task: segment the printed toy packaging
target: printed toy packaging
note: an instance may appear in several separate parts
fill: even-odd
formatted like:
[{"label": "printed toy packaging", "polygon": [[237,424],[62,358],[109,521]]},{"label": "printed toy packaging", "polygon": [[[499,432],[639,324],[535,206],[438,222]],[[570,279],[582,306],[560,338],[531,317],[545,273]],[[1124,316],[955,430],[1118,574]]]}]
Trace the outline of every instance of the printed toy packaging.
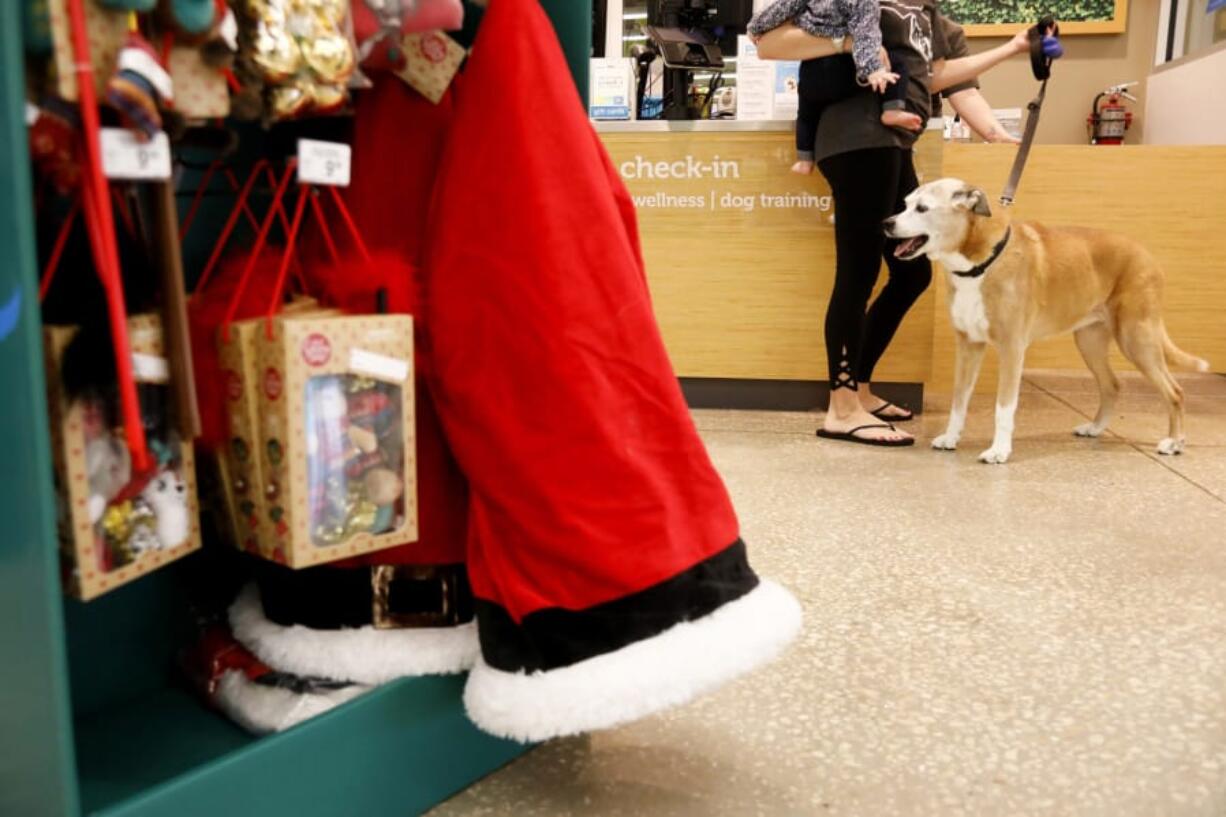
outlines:
[{"label": "printed toy packaging", "polygon": [[346,316],[282,314],[256,333],[260,446],[268,536],[259,542],[260,556],[297,568],[329,562],[417,540],[416,469],[414,451],[413,320],[405,315]]},{"label": "printed toy packaging", "polygon": [[[259,449],[259,400],[256,337],[264,330],[265,318],[252,318],[223,326],[218,334],[218,358],[221,365],[226,406],[227,441],[219,463],[225,494],[225,503],[233,544],[254,555],[261,555],[261,542],[270,542],[274,534],[269,524],[265,499],[267,491]],[[284,308],[284,314],[339,314],[324,310],[311,298],[299,298]]]},{"label": "printed toy packaging", "polygon": [[50,326],[44,330],[48,372],[50,418],[59,506],[58,520],[65,587],[70,595],[86,601],[197,550],[201,546],[193,446],[180,438],[173,425],[169,366],[164,355],[161,322],[154,314],[130,317],[128,329],[144,424],[150,452],[157,462],[151,474],[135,474],[121,428],[117,428],[104,398],[88,397],[69,400],[61,374],[62,364],[78,332],[77,328]]}]

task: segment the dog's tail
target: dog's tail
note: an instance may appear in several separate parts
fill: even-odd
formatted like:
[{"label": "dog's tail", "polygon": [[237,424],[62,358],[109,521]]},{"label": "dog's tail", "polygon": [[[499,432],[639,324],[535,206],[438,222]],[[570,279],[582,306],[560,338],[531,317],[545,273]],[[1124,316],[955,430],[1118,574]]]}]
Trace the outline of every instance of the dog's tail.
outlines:
[{"label": "dog's tail", "polygon": [[1210,363],[1202,358],[1196,357],[1178,348],[1164,331],[1164,355],[1169,366],[1201,372],[1210,372]]}]

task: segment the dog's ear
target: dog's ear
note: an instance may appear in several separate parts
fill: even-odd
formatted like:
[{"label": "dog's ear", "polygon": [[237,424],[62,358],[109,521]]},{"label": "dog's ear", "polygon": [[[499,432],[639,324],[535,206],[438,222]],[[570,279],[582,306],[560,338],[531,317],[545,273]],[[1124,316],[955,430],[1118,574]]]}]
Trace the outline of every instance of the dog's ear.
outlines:
[{"label": "dog's ear", "polygon": [[954,193],[953,202],[956,207],[970,211],[976,215],[984,217],[991,217],[992,213],[986,193],[981,189],[968,186]]}]

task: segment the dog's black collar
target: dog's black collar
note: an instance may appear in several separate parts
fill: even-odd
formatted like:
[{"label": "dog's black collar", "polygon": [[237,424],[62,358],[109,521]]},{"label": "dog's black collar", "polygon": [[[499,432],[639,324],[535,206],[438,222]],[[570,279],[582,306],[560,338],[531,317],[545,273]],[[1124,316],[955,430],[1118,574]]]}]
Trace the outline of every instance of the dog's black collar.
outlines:
[{"label": "dog's black collar", "polygon": [[1011,227],[1009,227],[1003,237],[995,246],[989,258],[982,263],[966,271],[951,271],[954,276],[966,278],[976,278],[985,274],[988,269],[999,257],[1003,252],[1011,236]]}]

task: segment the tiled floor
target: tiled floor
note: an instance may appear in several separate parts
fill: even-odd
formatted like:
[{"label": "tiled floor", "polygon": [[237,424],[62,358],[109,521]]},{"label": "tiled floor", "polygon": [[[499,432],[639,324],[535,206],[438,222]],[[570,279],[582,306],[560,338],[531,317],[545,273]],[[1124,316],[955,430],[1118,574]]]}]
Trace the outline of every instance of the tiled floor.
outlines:
[{"label": "tiled floor", "polygon": [[1143,382],[1128,378],[1113,434],[1091,442],[1069,433],[1095,409],[1093,384],[1080,376],[1034,374],[1028,377],[1017,422],[1014,459],[1006,466],[984,466],[975,459],[992,434],[991,397],[978,398],[960,451],[930,451],[925,442],[944,428],[944,399],[935,400],[916,428],[922,444],[907,451],[878,450],[816,440],[816,415],[702,412],[697,421],[736,500],[756,569],[787,584],[805,605],[806,625],[800,641],[779,662],[691,706],[615,731],[548,743],[436,810],[436,816],[833,815],[1163,817],[1226,815],[1226,377],[1181,377],[1189,395],[1189,446],[1180,458],[1159,458],[1151,447],[1165,432],[1165,413]]}]

